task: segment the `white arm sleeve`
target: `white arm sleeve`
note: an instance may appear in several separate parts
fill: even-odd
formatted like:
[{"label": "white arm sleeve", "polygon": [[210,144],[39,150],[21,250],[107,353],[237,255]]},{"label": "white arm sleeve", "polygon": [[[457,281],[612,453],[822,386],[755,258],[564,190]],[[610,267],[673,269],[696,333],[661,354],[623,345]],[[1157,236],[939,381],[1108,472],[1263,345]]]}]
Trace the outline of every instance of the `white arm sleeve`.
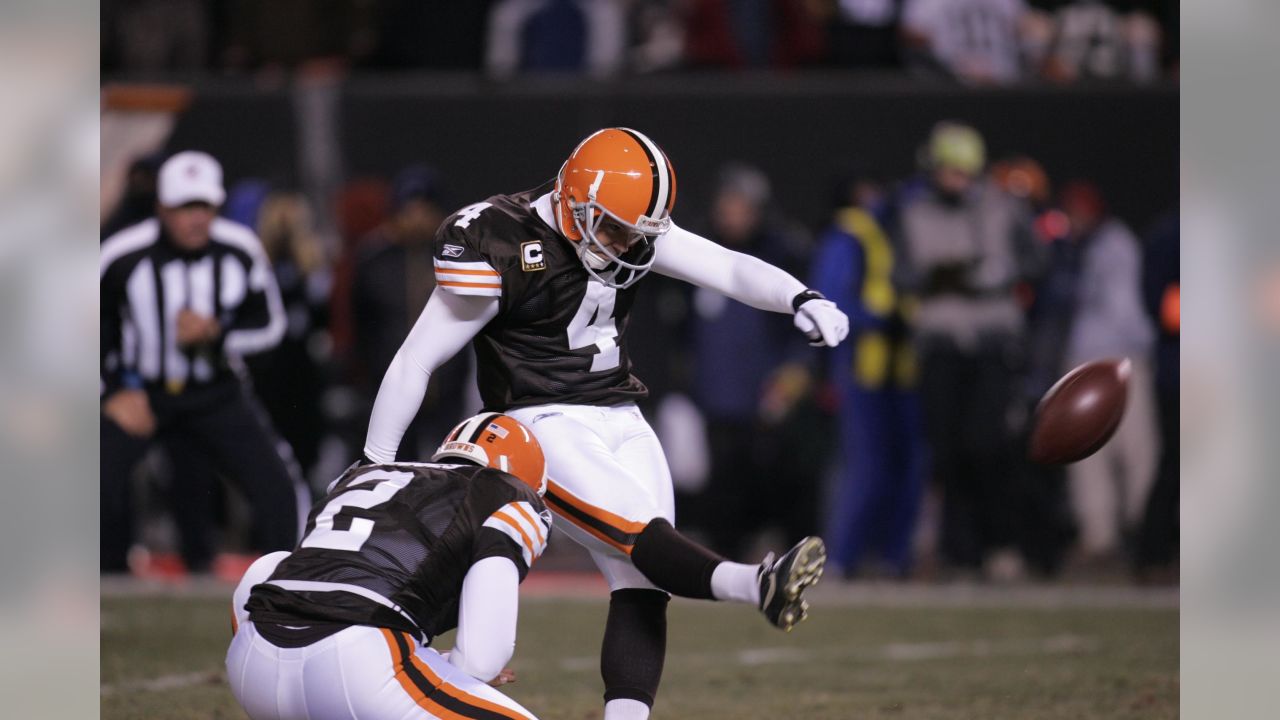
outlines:
[{"label": "white arm sleeve", "polygon": [[791,300],[807,288],[802,282],[783,270],[751,256],[727,249],[701,236],[680,228],[673,223],[670,230],[656,240],[654,270],[662,274],[722,293],[735,300],[759,309],[782,313],[792,314]]},{"label": "white arm sleeve", "polygon": [[466,345],[498,313],[499,301],[497,297],[461,295],[437,289],[430,297],[419,318],[390,364],[380,386],[371,415],[364,451],[366,457],[376,462],[393,462],[404,433],[418,411],[426,392],[430,375]]},{"label": "white arm sleeve", "polygon": [[469,675],[487,683],[499,674],[513,654],[517,627],[519,573],[515,564],[508,558],[495,556],[482,559],[471,567],[464,578],[460,601],[458,629],[454,647],[448,656],[448,661]]}]

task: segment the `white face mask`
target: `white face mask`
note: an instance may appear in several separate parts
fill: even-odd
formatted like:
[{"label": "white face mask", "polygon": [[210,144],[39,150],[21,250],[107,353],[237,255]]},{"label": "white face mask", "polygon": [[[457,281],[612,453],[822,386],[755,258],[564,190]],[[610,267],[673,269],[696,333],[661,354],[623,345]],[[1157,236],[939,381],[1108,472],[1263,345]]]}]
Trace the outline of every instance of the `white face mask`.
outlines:
[{"label": "white face mask", "polygon": [[[581,239],[575,243],[578,256],[592,278],[610,287],[623,290],[635,283],[651,269],[654,261],[653,244],[657,237],[669,229],[671,220],[665,217],[656,220],[648,217],[641,218],[639,224],[634,225],[624,220],[593,200],[576,204],[571,207],[574,226]],[[596,230],[607,216],[643,240],[638,241],[649,249],[639,254],[638,262],[630,262],[622,257],[631,252],[616,254],[596,236]]]}]

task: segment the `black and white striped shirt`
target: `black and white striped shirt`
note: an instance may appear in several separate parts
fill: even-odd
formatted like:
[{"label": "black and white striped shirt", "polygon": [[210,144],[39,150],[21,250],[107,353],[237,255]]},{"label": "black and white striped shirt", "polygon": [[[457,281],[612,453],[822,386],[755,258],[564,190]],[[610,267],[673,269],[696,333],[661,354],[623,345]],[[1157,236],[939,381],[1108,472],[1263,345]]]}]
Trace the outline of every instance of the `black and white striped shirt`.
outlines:
[{"label": "black and white striped shirt", "polygon": [[[233,376],[226,359],[272,349],[280,342],[287,325],[273,270],[257,236],[247,227],[221,217],[212,221],[210,242],[199,251],[189,252],[177,248],[167,237],[160,220],[152,218],[118,232],[103,242],[100,255],[101,353],[103,391],[107,394],[122,386],[140,386],[176,393],[188,388],[210,385]],[[180,348],[176,339],[176,320],[182,309],[218,319],[224,334],[210,349]]]}]

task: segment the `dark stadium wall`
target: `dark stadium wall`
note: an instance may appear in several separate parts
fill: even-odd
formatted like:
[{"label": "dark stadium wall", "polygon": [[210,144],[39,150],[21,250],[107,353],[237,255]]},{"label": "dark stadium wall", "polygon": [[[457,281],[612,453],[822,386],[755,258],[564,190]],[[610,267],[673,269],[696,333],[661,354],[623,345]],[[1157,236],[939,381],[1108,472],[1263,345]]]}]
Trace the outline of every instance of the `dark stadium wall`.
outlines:
[{"label": "dark stadium wall", "polygon": [[[669,152],[679,177],[678,221],[703,212],[719,165],[734,158],[758,164],[771,176],[778,204],[793,216],[812,225],[825,217],[831,177],[852,167],[898,179],[914,171],[917,148],[933,123],[945,118],[969,121],[985,134],[991,159],[1020,152],[1039,159],[1056,182],[1078,177],[1097,181],[1117,214],[1141,229],[1160,212],[1178,204],[1178,89],[1173,84],[977,90],[901,79],[822,76],[647,77],[623,84],[550,77],[499,84],[465,76],[352,80],[343,85],[337,120],[346,176],[389,175],[410,162],[431,162],[446,175],[451,202],[459,206],[495,193],[525,189],[551,178],[576,141],[592,130],[612,124],[641,128]],[[196,102],[180,120],[169,144],[171,149],[202,148],[223,159],[229,179],[258,175],[284,183],[298,182],[298,112],[289,88],[265,90],[216,83],[197,88]]]}]

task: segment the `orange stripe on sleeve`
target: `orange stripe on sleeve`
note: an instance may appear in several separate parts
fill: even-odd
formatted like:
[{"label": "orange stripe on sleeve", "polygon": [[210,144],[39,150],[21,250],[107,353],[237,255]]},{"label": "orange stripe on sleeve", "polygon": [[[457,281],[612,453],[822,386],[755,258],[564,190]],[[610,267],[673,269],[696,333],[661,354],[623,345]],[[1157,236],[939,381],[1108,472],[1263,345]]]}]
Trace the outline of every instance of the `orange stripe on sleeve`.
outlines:
[{"label": "orange stripe on sleeve", "polygon": [[502,287],[502,283],[498,282],[487,283],[479,282],[470,283],[459,281],[438,281],[435,283],[444,284],[448,284],[448,286],[461,287],[487,287],[498,288]]},{"label": "orange stripe on sleeve", "polygon": [[519,504],[512,504],[507,507],[514,507],[517,512],[526,520],[531,524],[535,531],[539,544],[545,543],[546,539],[541,527],[540,521],[531,516],[529,512],[525,511]]},{"label": "orange stripe on sleeve", "polygon": [[486,289],[501,289],[501,283],[474,283],[454,281],[437,280],[437,284],[442,286],[453,287],[477,288]]},{"label": "orange stripe on sleeve", "polygon": [[530,539],[527,534],[521,527],[519,523],[506,514],[500,509],[491,516],[497,518],[514,529],[518,532],[530,554],[530,559],[536,558],[538,554],[535,550],[535,545]]}]

